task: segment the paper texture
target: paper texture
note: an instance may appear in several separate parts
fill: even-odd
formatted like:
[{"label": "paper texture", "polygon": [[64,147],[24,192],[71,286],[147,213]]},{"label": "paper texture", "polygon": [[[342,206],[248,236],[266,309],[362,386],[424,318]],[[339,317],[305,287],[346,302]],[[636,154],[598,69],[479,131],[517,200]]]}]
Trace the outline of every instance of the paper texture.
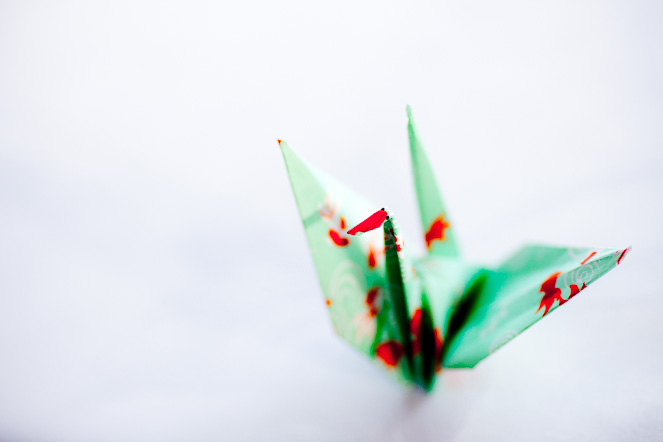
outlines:
[{"label": "paper texture", "polygon": [[410,260],[393,211],[372,203],[302,159],[283,141],[279,141],[333,327],[338,335],[401,381],[414,383],[429,391],[434,386],[435,375],[443,368],[470,368],[533,324],[581,292],[594,281],[620,263],[630,248],[613,249],[553,247],[535,245],[522,247],[497,268],[483,268],[464,261],[457,246],[453,226],[435,181],[434,174],[423,147],[411,111],[408,105],[408,130],[414,180],[427,255]]}]

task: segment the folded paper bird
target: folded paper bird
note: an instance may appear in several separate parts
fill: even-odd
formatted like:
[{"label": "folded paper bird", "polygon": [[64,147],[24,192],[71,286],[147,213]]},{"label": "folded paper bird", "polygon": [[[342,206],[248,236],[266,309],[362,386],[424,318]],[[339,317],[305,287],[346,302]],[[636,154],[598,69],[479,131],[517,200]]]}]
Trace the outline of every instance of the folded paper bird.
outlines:
[{"label": "folded paper bird", "polygon": [[[403,240],[392,212],[384,207],[366,218],[377,207],[303,160],[283,140],[279,142],[334,329],[341,337],[401,380],[414,383],[429,391],[437,375],[442,368],[465,368],[472,367],[530,326],[566,302],[621,262],[629,249],[570,248],[533,245],[522,247],[496,268],[485,268],[465,262],[458,252],[454,232],[408,106],[408,131],[414,179],[427,255],[411,261],[406,255]],[[346,230],[349,225],[357,223],[356,227]]]}]

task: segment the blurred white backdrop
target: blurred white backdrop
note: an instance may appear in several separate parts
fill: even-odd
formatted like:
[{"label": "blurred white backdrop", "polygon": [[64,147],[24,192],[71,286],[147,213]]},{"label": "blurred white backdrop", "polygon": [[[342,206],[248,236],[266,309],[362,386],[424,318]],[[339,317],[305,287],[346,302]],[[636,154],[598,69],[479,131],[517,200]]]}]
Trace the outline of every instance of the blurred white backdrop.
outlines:
[{"label": "blurred white backdrop", "polygon": [[[663,429],[663,302],[660,275],[662,266],[663,118],[663,6],[659,1],[353,2],[25,2],[4,0],[0,7],[0,441],[290,441],[660,440]],[[465,253],[476,262],[496,263],[524,242],[634,248],[623,264],[574,300],[470,371],[447,371],[433,394],[426,397],[398,386],[333,336],[276,139],[284,138],[303,156],[398,214],[413,254],[423,252],[408,159],[405,104],[412,105]]]}]

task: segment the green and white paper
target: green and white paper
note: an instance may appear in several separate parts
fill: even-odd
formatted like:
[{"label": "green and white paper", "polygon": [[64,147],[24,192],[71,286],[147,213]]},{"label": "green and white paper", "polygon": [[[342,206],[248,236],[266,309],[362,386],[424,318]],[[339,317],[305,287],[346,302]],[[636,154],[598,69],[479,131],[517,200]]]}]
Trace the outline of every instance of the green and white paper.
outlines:
[{"label": "green and white paper", "polygon": [[427,255],[411,260],[406,253],[402,236],[393,213],[383,207],[389,216],[381,227],[355,237],[346,232],[380,208],[302,159],[283,141],[279,141],[331,320],[337,334],[400,380],[412,382],[430,391],[441,368],[470,368],[539,320],[566,302],[621,262],[630,248],[613,249],[562,247],[531,245],[522,247],[496,268],[484,268],[464,261],[457,248],[453,227],[435,181],[433,173],[408,106],[408,131],[414,179]]}]

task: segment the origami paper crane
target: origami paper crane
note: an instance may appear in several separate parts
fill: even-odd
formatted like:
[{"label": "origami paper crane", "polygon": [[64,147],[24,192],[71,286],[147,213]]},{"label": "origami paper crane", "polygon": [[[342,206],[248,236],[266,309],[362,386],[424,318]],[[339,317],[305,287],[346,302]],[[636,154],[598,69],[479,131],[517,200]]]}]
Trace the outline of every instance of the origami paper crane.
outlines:
[{"label": "origami paper crane", "polygon": [[458,252],[453,225],[450,221],[408,105],[408,131],[414,179],[424,237],[428,252],[426,256],[411,261],[405,253],[404,241],[392,212],[384,207],[366,218],[378,207],[303,160],[283,141],[279,141],[331,320],[336,333],[362,353],[373,359],[400,380],[414,383],[430,391],[441,368],[463,368],[472,367],[533,324],[575,296],[594,281],[619,264],[630,249],[569,248],[532,245],[523,247],[495,268],[483,268],[464,261]]}]

